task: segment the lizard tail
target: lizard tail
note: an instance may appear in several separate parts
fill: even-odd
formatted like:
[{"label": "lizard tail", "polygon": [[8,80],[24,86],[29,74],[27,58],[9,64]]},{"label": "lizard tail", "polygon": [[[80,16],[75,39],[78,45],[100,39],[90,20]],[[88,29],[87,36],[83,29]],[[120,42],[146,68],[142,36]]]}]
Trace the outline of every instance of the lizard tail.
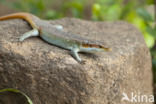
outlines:
[{"label": "lizard tail", "polygon": [[0,17],[0,21],[3,20],[11,19],[15,19],[18,18],[23,19],[28,22],[31,26],[33,28],[37,28],[38,30],[38,28],[35,24],[32,19],[32,15],[28,13],[20,12],[22,13],[15,13],[4,16]]}]

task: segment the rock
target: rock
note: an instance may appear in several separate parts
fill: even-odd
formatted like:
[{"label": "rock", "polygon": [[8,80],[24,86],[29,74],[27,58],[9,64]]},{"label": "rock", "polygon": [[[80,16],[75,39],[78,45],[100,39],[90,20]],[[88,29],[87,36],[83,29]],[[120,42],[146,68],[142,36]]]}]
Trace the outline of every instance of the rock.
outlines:
[{"label": "rock", "polygon": [[[132,93],[138,96],[147,95],[148,97],[153,94],[152,83],[151,59],[149,51],[145,44],[143,37],[139,31],[131,25],[127,23],[123,22],[93,22],[82,20],[70,18],[59,19],[61,20],[49,21],[52,24],[60,24],[64,26],[65,31],[71,32],[75,34],[79,34],[88,38],[97,40],[102,41],[113,50],[110,52],[91,54],[80,54],[81,58],[87,62],[84,64],[80,64],[71,57],[68,50],[65,50],[52,45],[48,44],[38,37],[30,38],[21,43],[17,41],[20,36],[27,31],[31,29],[28,24],[24,21],[19,19],[4,21],[0,21],[0,89],[9,88],[14,88],[20,90],[29,96],[35,104],[120,104],[122,103],[129,104],[133,103],[129,101],[121,101],[123,97],[123,94],[127,94],[130,100],[132,97]],[[147,104],[145,101],[141,102],[139,99],[134,99],[143,104]],[[0,100],[4,100],[1,96]],[[151,104],[149,101],[148,100],[148,104]],[[8,100],[12,98],[9,97]]]}]

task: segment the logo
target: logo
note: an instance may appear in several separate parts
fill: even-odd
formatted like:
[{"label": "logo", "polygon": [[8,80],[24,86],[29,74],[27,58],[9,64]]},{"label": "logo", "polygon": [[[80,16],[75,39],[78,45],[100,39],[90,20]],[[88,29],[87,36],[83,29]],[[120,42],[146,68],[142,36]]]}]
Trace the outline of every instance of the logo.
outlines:
[{"label": "logo", "polygon": [[131,92],[130,96],[129,96],[124,92],[123,91],[122,96],[123,96],[121,100],[122,101],[133,102],[137,102],[141,103],[146,102],[154,102],[154,95],[143,95],[139,93],[135,94],[137,93]]}]

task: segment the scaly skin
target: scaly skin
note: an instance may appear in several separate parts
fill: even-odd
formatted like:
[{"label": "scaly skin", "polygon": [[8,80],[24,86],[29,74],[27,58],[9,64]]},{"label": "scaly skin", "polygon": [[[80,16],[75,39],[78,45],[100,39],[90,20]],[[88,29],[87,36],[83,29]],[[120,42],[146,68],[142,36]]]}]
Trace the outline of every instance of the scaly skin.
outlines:
[{"label": "scaly skin", "polygon": [[[16,13],[12,14],[0,17],[0,22],[1,20],[14,19],[23,19],[29,23],[33,29],[33,30],[30,31],[24,34],[20,37],[20,41],[23,41],[28,38],[34,36],[39,36],[45,41],[49,43],[62,48],[67,49],[71,51],[71,55],[79,62],[81,62],[81,58],[79,57],[78,52],[88,52],[86,53],[99,52],[108,51],[111,49],[107,48],[106,48],[98,42],[93,41],[91,40],[87,40],[83,38],[76,36],[76,35],[65,32],[62,30],[60,30],[60,27],[56,26],[52,26],[48,24],[48,23],[43,20],[41,20],[37,17],[31,14],[27,13]],[[45,24],[47,25],[44,25]]]}]

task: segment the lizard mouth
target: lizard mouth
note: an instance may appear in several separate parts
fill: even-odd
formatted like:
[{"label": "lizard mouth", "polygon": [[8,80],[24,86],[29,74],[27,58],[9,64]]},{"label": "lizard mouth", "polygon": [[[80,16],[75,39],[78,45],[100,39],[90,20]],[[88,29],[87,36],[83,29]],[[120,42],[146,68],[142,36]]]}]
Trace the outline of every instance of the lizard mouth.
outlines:
[{"label": "lizard mouth", "polygon": [[101,45],[93,44],[83,44],[81,45],[85,48],[95,48],[102,49],[106,51],[111,51],[111,49],[109,48],[107,48]]}]

